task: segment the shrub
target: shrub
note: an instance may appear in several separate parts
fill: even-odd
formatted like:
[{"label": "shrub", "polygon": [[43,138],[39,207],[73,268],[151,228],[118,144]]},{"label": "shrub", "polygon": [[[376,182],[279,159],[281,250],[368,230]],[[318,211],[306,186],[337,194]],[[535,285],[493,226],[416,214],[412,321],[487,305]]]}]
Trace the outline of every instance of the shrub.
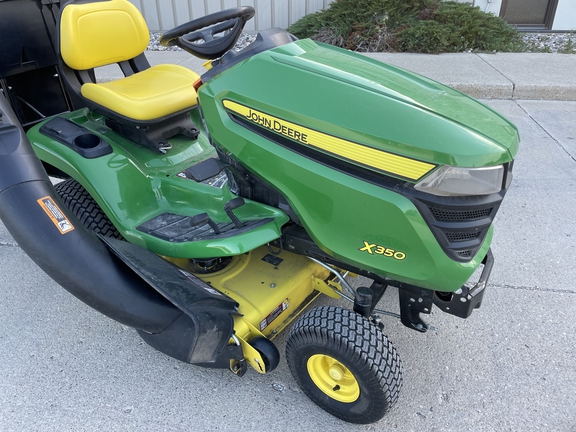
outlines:
[{"label": "shrub", "polygon": [[421,21],[414,25],[400,30],[396,35],[396,50],[402,52],[433,53],[462,51],[464,43],[458,36],[456,27],[440,23],[436,21],[428,20]]},{"label": "shrub", "polygon": [[380,32],[374,27],[380,27],[384,24],[386,28],[395,28],[408,22],[416,22],[418,14],[435,10],[439,5],[439,0],[338,0],[330,4],[329,9],[305,16],[287,29],[299,38],[314,37],[319,32],[327,30],[337,38],[341,37],[344,42],[361,32],[366,31],[376,34]]},{"label": "shrub", "polygon": [[292,25],[288,30],[298,37],[304,38],[308,37],[345,48],[360,51],[401,51],[430,53],[449,52],[457,52],[466,50],[489,51],[523,51],[525,46],[518,31],[507,24],[504,20],[489,13],[485,13],[468,3],[434,0],[337,0],[327,9],[305,17]]}]

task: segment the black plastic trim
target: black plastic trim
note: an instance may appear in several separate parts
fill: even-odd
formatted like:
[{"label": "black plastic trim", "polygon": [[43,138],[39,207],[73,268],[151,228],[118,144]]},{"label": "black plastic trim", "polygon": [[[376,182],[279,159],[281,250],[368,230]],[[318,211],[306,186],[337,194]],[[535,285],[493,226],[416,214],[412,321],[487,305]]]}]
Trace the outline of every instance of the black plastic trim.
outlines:
[{"label": "black plastic trim", "polygon": [[459,292],[455,293],[450,293],[434,292],[433,299],[433,303],[439,308],[445,312],[463,318],[468,318],[474,310],[480,307],[482,302],[490,275],[493,267],[494,261],[493,255],[490,248],[482,263],[484,267],[478,281],[473,287],[463,286]]},{"label": "black plastic trim", "polygon": [[184,172],[186,178],[193,180],[197,182],[203,182],[216,176],[223,170],[223,167],[219,160],[215,158],[209,158],[192,166],[188,168]]},{"label": "black plastic trim", "polygon": [[163,240],[176,243],[229,238],[244,233],[273,221],[272,217],[253,221],[244,222],[241,228],[236,227],[234,223],[222,223],[216,224],[219,234],[215,233],[213,228],[207,223],[199,226],[192,224],[193,217],[181,215],[165,212],[147,221],[136,228],[139,231]]},{"label": "black plastic trim", "polygon": [[228,344],[234,328],[233,315],[237,315],[238,303],[229,297],[219,292],[195,276],[181,269],[172,263],[161,258],[152,252],[124,241],[102,237],[101,240],[105,242],[109,249],[137,274],[165,298],[185,313],[186,317],[181,316],[161,333],[153,335],[140,333],[144,340],[155,348],[175,358],[190,363],[214,363]]},{"label": "black plastic trim", "polygon": [[437,196],[419,191],[411,187],[404,187],[401,193],[411,200],[417,208],[426,222],[445,253],[452,259],[458,262],[468,262],[472,260],[482,245],[511,182],[512,176],[512,163],[507,163],[505,167],[505,176],[500,192],[493,194],[477,196],[451,197]]},{"label": "black plastic trim", "polygon": [[42,125],[40,128],[40,133],[65,145],[73,150],[85,158],[90,159],[97,158],[112,153],[113,150],[109,143],[103,140],[98,136],[94,134],[87,129],[67,119],[60,117],[55,117]]}]

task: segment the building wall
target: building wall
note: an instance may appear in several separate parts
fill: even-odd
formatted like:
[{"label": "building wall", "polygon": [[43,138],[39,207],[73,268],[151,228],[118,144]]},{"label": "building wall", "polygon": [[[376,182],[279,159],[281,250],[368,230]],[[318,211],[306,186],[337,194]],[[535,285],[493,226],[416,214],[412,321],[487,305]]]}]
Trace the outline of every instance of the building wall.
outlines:
[{"label": "building wall", "polygon": [[463,2],[469,2],[473,3],[473,5],[478,7],[485,12],[493,13],[494,15],[499,16],[502,3],[502,0],[473,0],[475,1],[469,0],[457,0]]},{"label": "building wall", "polygon": [[[551,30],[556,31],[576,31],[576,0],[559,0],[558,3],[557,8]],[[500,11],[502,4],[502,0],[457,0],[461,2],[471,2],[476,6],[487,12],[491,12],[498,16],[500,15]]]},{"label": "building wall", "polygon": [[143,14],[151,31],[167,30],[196,18],[231,7],[242,6],[253,6],[256,10],[256,16],[246,24],[245,29],[249,31],[260,30],[272,27],[286,28],[305,15],[312,13],[327,7],[333,0],[130,0]]},{"label": "building wall", "polygon": [[[334,0],[129,0],[138,7],[145,17],[151,31],[164,31],[204,15],[232,7],[244,5],[253,6],[256,10],[256,16],[248,22],[245,29],[249,31],[260,30],[272,27],[286,28],[303,16],[325,8]],[[576,0],[559,0],[556,14],[553,24],[552,31],[576,31]],[[502,3],[502,0],[457,0],[472,3],[485,11],[499,16]]]},{"label": "building wall", "polygon": [[576,31],[576,0],[559,0],[559,1],[552,28],[552,30],[565,31]]}]

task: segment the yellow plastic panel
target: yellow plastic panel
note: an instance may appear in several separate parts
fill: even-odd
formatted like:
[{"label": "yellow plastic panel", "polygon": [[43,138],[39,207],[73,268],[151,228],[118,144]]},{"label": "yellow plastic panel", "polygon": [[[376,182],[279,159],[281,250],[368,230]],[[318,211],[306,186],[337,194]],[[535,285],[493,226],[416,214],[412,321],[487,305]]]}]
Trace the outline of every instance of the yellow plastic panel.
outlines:
[{"label": "yellow plastic panel", "polygon": [[74,70],[85,70],[131,59],[142,53],[147,47],[149,40],[149,32],[145,21],[138,9],[127,0],[112,0],[108,1],[80,4],[71,4],[65,7],[61,15],[60,36],[61,55],[65,63]]},{"label": "yellow plastic panel", "polygon": [[[205,275],[197,275],[209,283],[215,288],[231,297],[239,303],[239,312],[243,315],[243,319],[247,321],[266,336],[271,337],[281,330],[296,317],[297,313],[310,302],[315,290],[317,279],[326,280],[330,275],[327,270],[305,257],[284,251],[278,256],[271,255],[266,247],[261,247],[241,256],[237,256],[226,268],[216,273]],[[243,338],[250,338],[249,334],[237,334]]]},{"label": "yellow plastic panel", "polygon": [[153,120],[197,105],[197,93],[193,86],[194,81],[198,79],[199,75],[184,67],[176,65],[158,65],[131,76],[114,81],[98,84],[87,83],[82,86],[81,92],[84,97],[126,117],[137,120]]}]

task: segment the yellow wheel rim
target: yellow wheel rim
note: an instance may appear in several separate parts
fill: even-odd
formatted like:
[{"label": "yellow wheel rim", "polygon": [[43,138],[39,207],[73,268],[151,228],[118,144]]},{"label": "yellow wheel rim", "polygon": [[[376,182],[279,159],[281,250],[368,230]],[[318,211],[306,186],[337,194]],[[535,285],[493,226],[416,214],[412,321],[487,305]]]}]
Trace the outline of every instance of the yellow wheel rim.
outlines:
[{"label": "yellow wheel rim", "polygon": [[355,377],[350,370],[346,368],[343,364],[331,356],[320,354],[316,354],[309,358],[307,364],[307,369],[310,376],[315,385],[324,393],[335,400],[344,403],[350,403],[354,402],[359,398],[360,392],[360,387]]}]

